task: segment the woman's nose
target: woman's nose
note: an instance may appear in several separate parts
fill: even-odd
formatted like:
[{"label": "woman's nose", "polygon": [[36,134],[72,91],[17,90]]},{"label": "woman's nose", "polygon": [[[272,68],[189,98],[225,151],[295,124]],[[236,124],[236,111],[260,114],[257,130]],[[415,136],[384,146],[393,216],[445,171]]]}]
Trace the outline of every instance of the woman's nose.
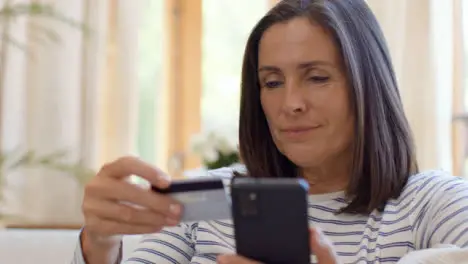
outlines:
[{"label": "woman's nose", "polygon": [[283,106],[283,108],[286,113],[291,115],[295,115],[306,111],[306,101],[302,92],[299,86],[291,84],[292,85],[287,85],[287,86],[285,90],[285,96]]}]

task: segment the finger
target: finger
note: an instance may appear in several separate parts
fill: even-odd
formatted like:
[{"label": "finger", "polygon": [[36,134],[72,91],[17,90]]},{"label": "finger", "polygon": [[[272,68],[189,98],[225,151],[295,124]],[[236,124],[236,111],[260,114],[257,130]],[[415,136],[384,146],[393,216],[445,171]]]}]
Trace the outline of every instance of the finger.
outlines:
[{"label": "finger", "polygon": [[238,255],[219,255],[217,259],[217,263],[222,264],[261,264],[260,262],[254,261]]},{"label": "finger", "polygon": [[88,219],[85,227],[88,231],[88,233],[93,234],[104,237],[108,237],[118,235],[146,234],[155,233],[159,232],[163,227],[159,227],[152,225],[136,225],[125,223],[94,217]]},{"label": "finger", "polygon": [[338,264],[338,258],[334,248],[333,244],[318,227],[313,227],[310,231],[310,241],[311,249],[316,256],[318,264]]},{"label": "finger", "polygon": [[129,205],[118,203],[113,202],[108,200],[94,200],[94,201],[87,203],[83,205],[83,211],[85,216],[91,215],[108,220],[123,223],[134,225],[145,225],[158,227],[167,225],[170,226],[174,225],[178,223],[177,221],[167,217],[163,215],[144,208],[136,208]]},{"label": "finger", "polygon": [[85,191],[85,197],[100,197],[104,199],[128,203],[150,209],[157,213],[160,213],[173,218],[178,219],[182,212],[182,207],[176,200],[169,196],[156,193],[150,190],[145,190],[135,185],[122,181],[117,181],[110,179],[102,179],[100,180],[88,185]]},{"label": "finger", "polygon": [[149,181],[151,185],[155,186],[159,188],[166,188],[170,185],[170,181],[168,176],[163,171],[158,168],[151,165],[135,157],[128,156],[119,159],[111,163],[104,165],[98,175],[104,175],[109,177],[120,178],[124,178],[128,176],[133,175],[139,176]]}]

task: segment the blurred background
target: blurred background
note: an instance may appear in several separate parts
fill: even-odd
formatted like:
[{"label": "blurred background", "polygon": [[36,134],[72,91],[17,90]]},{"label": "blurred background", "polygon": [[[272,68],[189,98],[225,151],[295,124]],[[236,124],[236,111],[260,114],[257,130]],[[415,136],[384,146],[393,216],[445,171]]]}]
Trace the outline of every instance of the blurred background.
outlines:
[{"label": "blurred background", "polygon": [[[20,228],[79,228],[81,223],[80,205],[83,185],[101,165],[123,155],[135,155],[164,169],[173,177],[195,177],[204,173],[203,169],[236,164],[236,153],[241,63],[246,40],[253,26],[277,1],[268,0],[0,0],[0,151],[0,205],[0,222],[4,226]],[[380,22],[389,43],[406,111],[416,138],[421,169],[442,169],[460,176],[468,176],[468,0],[367,0]]]}]

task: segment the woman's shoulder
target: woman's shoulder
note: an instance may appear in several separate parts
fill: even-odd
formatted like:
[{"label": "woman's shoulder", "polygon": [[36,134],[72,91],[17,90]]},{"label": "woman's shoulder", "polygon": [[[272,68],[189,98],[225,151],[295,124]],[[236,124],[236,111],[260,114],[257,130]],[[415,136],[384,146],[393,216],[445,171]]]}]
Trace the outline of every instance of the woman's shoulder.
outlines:
[{"label": "woman's shoulder", "polygon": [[442,170],[429,170],[411,176],[408,181],[400,197],[400,200],[410,198],[417,200],[433,200],[450,196],[457,194],[468,195],[468,179],[456,176]]},{"label": "woman's shoulder", "polygon": [[231,167],[220,167],[222,168],[212,169],[207,171],[206,176],[220,178],[224,180],[229,180],[233,177],[233,173],[236,171]]},{"label": "woman's shoulder", "polygon": [[241,164],[234,164],[234,165],[227,167],[223,167],[215,169],[208,170],[207,175],[210,176],[215,177],[219,177],[225,179],[231,179],[233,175],[235,172],[244,173],[247,171],[245,165]]},{"label": "woman's shoulder", "polygon": [[233,177],[236,172],[242,174],[246,173],[246,169],[244,165],[238,164],[228,167],[223,167],[216,169],[208,170],[206,174],[207,178],[208,177],[220,178],[224,183],[226,187],[228,187]]},{"label": "woman's shoulder", "polygon": [[245,166],[238,164],[240,165],[236,165],[228,167],[223,167],[209,170],[201,176],[197,176],[197,178],[202,178],[206,177],[213,178],[217,178],[221,179],[224,185],[226,194],[230,195],[230,187],[231,181],[235,173],[237,172],[242,174],[246,172]]},{"label": "woman's shoulder", "polygon": [[411,177],[400,199],[409,202],[403,202],[398,204],[398,209],[410,211],[408,219],[411,219],[413,228],[414,238],[414,243],[417,249],[429,248],[436,245],[443,244],[451,244],[461,247],[468,246],[468,241],[464,235],[468,230],[466,219],[468,219],[468,179],[454,176],[444,171],[434,170],[420,173]]},{"label": "woman's shoulder", "polygon": [[445,186],[450,186],[462,184],[468,184],[468,179],[459,176],[455,176],[446,171],[442,170],[430,170],[424,171],[410,176],[407,184],[405,188],[407,189],[411,187],[416,187],[420,190],[431,188],[439,188]]}]

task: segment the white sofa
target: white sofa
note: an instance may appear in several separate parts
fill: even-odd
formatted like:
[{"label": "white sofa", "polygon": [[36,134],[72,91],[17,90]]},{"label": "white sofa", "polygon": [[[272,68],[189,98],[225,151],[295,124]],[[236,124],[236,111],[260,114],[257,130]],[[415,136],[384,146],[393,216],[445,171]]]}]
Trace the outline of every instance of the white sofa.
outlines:
[{"label": "white sofa", "polygon": [[[28,264],[35,263],[60,264],[65,264],[70,263],[73,257],[73,253],[77,244],[79,231],[75,230],[40,230],[18,229],[5,229],[0,231],[0,263]],[[128,255],[136,246],[141,236],[129,236],[124,238],[124,257]]]},{"label": "white sofa", "polygon": [[[67,264],[72,260],[74,251],[77,245],[79,232],[78,230],[54,230],[32,229],[3,229],[0,222],[0,264],[6,263],[19,264],[43,263],[52,264]],[[135,249],[141,236],[125,236],[124,241],[123,253],[124,258]],[[206,174],[206,170],[201,168],[184,172],[187,178],[199,177]],[[49,211],[53,212],[65,208],[64,204],[60,204]],[[62,219],[66,222],[76,220],[76,215],[70,218]],[[77,204],[81,203],[81,199],[77,199]],[[70,202],[68,199],[65,204],[68,206]],[[41,218],[42,223],[48,221]],[[50,221],[60,221],[54,218]],[[40,199],[37,203],[44,203]],[[28,201],[29,204],[33,201]]]}]

